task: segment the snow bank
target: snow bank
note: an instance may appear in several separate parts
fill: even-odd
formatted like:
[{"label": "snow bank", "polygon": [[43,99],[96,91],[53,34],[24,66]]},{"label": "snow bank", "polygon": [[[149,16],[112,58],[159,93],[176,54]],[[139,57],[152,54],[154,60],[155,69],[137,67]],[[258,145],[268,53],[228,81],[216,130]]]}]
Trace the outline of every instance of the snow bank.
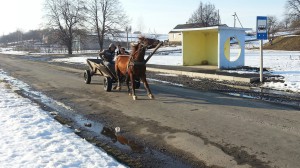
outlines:
[{"label": "snow bank", "polygon": [[0,53],[6,54],[19,55],[25,55],[29,53],[30,52],[22,51],[14,51],[14,49],[12,48],[0,48]]},{"label": "snow bank", "polygon": [[75,134],[69,129],[61,125],[50,116],[37,105],[26,98],[22,97],[12,91],[20,89],[3,82],[3,81],[14,80],[9,83],[18,83],[18,80],[8,76],[0,69],[0,134],[1,135],[0,142],[0,167],[90,167],[125,167],[119,163],[98,148],[89,143]]}]

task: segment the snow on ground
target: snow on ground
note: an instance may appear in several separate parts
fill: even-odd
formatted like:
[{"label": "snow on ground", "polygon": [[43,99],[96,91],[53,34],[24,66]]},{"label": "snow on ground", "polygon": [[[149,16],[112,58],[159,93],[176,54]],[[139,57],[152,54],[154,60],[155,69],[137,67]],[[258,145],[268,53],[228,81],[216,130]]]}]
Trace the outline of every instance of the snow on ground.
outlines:
[{"label": "snow on ground", "polygon": [[95,57],[80,56],[76,57],[63,58],[55,59],[51,60],[54,62],[60,62],[69,63],[73,63],[86,64],[86,60],[89,59],[93,59],[97,58]]},{"label": "snow on ground", "polygon": [[28,87],[29,86],[9,76],[0,69],[0,136],[0,167],[84,167],[125,167],[106,154],[105,152],[94,146],[78,136],[69,129],[63,126],[56,121],[46,112],[42,110],[39,106],[28,99],[20,96],[13,91],[21,89],[16,86]]},{"label": "snow on ground", "polygon": [[[176,46],[178,47],[162,47],[157,50],[157,51],[149,61],[148,63],[150,64],[167,65],[182,65],[183,60],[182,57],[182,47],[180,46]],[[152,52],[152,50],[149,51]],[[148,55],[150,54],[145,54]]]},{"label": "snow on ground", "polygon": [[[276,75],[280,75],[284,77],[284,83],[276,82],[268,82],[264,84],[264,87],[267,87],[280,90],[290,90],[296,92],[300,92],[300,51],[279,51],[265,50],[263,55],[264,61],[264,67],[269,68],[272,74]],[[259,67],[260,61],[260,54],[258,50],[247,50],[246,53],[245,62],[246,66],[257,67]]]},{"label": "snow on ground", "polygon": [[12,48],[0,48],[0,53],[6,54],[21,55],[25,55],[29,53],[25,51],[14,51],[14,49]]}]

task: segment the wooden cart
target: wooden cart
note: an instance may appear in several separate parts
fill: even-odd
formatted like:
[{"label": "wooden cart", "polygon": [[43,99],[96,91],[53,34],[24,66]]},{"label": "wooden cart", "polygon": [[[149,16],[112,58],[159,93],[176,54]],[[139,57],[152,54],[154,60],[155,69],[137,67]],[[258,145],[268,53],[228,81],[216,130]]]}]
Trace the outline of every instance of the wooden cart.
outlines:
[{"label": "wooden cart", "polygon": [[[111,72],[109,68],[103,64],[103,60],[101,59],[87,59],[87,63],[89,67],[89,70],[85,70],[84,73],[84,79],[86,84],[90,84],[92,76],[96,75],[101,76],[105,77],[104,78],[103,82],[104,88],[105,91],[110,92],[112,89],[112,84],[117,82],[117,79],[115,75],[115,72]],[[135,81],[135,87],[138,89],[140,86],[140,81],[139,79]]]}]

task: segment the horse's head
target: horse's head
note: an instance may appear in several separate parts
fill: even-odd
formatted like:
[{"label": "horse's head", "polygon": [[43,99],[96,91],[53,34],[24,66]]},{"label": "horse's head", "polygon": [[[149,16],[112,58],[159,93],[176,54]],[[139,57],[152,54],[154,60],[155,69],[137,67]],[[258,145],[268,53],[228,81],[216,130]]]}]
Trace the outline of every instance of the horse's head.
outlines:
[{"label": "horse's head", "polygon": [[143,37],[139,37],[139,42],[143,43],[143,46],[144,44],[147,48],[148,49],[154,48],[158,45],[160,41],[155,39],[150,38],[146,38],[142,36]]},{"label": "horse's head", "polygon": [[146,38],[142,36],[140,37],[139,38],[139,42],[136,44],[131,45],[132,49],[132,55],[134,59],[140,61],[144,61],[144,58],[146,50],[147,49],[155,48],[159,43],[159,40],[154,39]]}]

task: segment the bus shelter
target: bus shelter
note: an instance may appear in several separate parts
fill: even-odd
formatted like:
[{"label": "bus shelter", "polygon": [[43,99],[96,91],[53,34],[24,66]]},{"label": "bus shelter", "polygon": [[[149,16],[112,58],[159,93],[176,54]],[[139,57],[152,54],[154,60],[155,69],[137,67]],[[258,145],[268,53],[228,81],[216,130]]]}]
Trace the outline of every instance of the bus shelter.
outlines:
[{"label": "bus shelter", "polygon": [[[252,29],[244,28],[235,28],[224,26],[216,26],[212,27],[193,28],[181,29],[176,29],[176,31],[182,32],[182,44],[183,64],[184,66],[207,65],[212,65],[216,66],[220,69],[224,69],[237,67],[244,66],[245,60],[245,31]],[[229,47],[234,44],[234,48]]]}]

